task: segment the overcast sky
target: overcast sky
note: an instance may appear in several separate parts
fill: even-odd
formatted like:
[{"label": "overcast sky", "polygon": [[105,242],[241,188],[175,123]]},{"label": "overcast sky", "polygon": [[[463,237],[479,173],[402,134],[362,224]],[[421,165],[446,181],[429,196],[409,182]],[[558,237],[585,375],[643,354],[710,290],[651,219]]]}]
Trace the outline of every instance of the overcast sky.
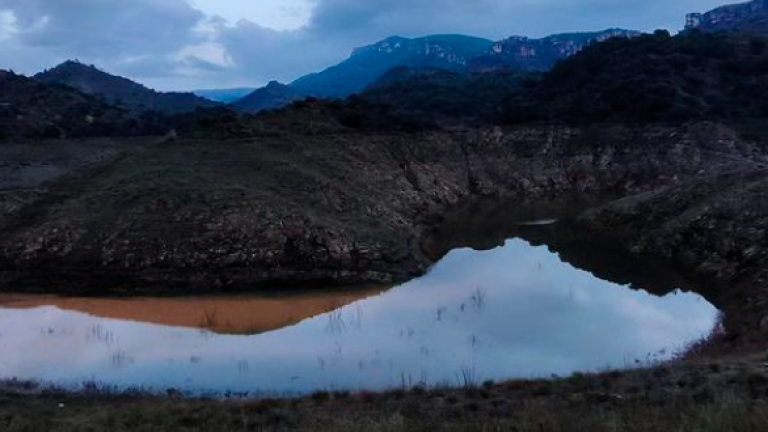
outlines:
[{"label": "overcast sky", "polygon": [[516,34],[537,37],[559,32],[598,30],[610,27],[620,27],[648,31],[660,28],[680,31],[686,13],[711,9],[729,0],[140,0],[0,0],[0,68],[13,69],[19,73],[32,74],[68,59],[77,59],[162,90],[182,90],[262,85],[272,79],[288,81],[346,59],[352,49],[394,35],[412,37],[438,33],[463,33],[497,40]]}]

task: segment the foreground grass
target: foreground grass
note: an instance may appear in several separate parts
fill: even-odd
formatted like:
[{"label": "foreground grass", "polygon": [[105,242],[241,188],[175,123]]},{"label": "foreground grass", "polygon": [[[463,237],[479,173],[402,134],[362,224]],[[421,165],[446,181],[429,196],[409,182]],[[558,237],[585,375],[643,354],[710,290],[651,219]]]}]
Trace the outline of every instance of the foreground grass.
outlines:
[{"label": "foreground grass", "polygon": [[654,432],[664,431],[695,432],[768,432],[768,370],[760,359],[752,362],[714,362],[665,366],[648,370],[576,376],[560,380],[493,383],[459,389],[415,389],[375,393],[319,392],[302,399],[238,401],[191,400],[132,395],[72,394],[5,387],[0,393],[0,432],[41,431],[289,431],[496,431],[541,432],[570,431],[599,432],[603,431]]},{"label": "foreground grass", "polygon": [[492,413],[472,405],[457,406],[455,411],[439,419],[429,415],[423,417],[419,407],[411,406],[399,411],[373,407],[351,405],[357,410],[339,409],[338,404],[329,404],[323,408],[272,406],[257,403],[245,404],[165,401],[158,403],[119,402],[76,404],[58,408],[25,403],[12,405],[15,412],[2,414],[3,430],[8,432],[27,431],[315,431],[419,431],[423,430],[468,431],[582,431],[586,432],[617,431],[657,432],[662,431],[721,432],[768,431],[768,404],[764,402],[711,403],[694,406],[673,403],[665,406],[635,404],[619,407],[556,404],[545,401],[532,401],[517,409]]}]

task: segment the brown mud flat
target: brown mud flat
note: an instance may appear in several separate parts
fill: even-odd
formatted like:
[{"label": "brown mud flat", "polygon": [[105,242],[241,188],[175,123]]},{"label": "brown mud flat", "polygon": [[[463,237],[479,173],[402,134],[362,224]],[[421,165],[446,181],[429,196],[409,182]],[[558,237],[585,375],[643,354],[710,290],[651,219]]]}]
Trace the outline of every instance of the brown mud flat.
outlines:
[{"label": "brown mud flat", "polygon": [[22,295],[0,294],[0,307],[10,309],[30,309],[49,306],[68,311],[73,311],[104,318],[174,327],[192,328],[210,331],[217,334],[240,335],[255,335],[295,325],[307,319],[330,312],[357,301],[384,293],[384,288],[371,287],[343,290],[313,290],[278,296],[216,296],[188,299],[177,297],[151,298],[147,297],[121,298],[82,298],[45,295]]}]

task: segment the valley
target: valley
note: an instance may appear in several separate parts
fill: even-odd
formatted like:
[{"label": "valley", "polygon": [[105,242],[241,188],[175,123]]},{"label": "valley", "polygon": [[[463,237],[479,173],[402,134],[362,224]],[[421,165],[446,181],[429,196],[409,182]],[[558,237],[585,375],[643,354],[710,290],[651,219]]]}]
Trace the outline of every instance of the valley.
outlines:
[{"label": "valley", "polygon": [[768,423],[768,139],[768,40],[762,25],[768,11],[762,0],[688,16],[685,31],[643,33],[620,29],[532,38],[514,36],[500,41],[461,35],[394,37],[355,50],[348,60],[285,84],[192,93],[161,92],[74,60],[29,77],[0,70],[0,430],[162,430],[337,430],[700,431],[762,431]]}]

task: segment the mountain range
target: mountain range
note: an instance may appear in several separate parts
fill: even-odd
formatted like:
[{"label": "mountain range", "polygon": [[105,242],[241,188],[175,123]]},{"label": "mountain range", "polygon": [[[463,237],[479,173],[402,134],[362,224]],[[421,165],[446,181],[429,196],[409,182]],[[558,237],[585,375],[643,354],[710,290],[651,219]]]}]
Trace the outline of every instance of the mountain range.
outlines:
[{"label": "mountain range", "polygon": [[561,34],[537,39],[516,36],[498,42],[464,35],[436,35],[413,39],[392,37],[371,45],[355,49],[349,59],[323,71],[304,76],[289,84],[278,86],[271,82],[271,88],[249,96],[248,102],[235,104],[241,111],[253,113],[263,110],[284,106],[284,102],[310,96],[324,98],[344,98],[365,89],[393,68],[404,67],[415,69],[439,69],[459,73],[472,73],[494,71],[505,69],[517,69],[525,71],[546,71],[560,60],[575,54],[594,41],[601,41],[614,37],[634,37],[641,34],[637,31],[618,29],[610,29],[598,32]]},{"label": "mountain range", "polygon": [[[558,34],[539,39],[514,36],[498,42],[464,35],[436,35],[413,39],[394,37],[355,50],[347,60],[320,72],[304,76],[289,84],[271,82],[266,86],[255,90],[247,88],[218,90],[202,90],[194,93],[161,93],[125,78],[109,74],[95,67],[75,61],[69,61],[33,76],[34,81],[8,72],[4,73],[5,83],[12,82],[40,94],[50,91],[49,97],[62,101],[60,106],[73,107],[80,113],[108,113],[107,117],[123,121],[149,111],[170,114],[188,113],[198,109],[230,106],[241,112],[254,113],[282,107],[307,97],[328,98],[344,98],[363,91],[368,99],[375,102],[398,105],[407,111],[444,113],[460,109],[453,101],[461,101],[484,112],[493,107],[483,105],[492,86],[516,89],[531,78],[525,72],[541,72],[550,70],[559,62],[578,53],[593,42],[599,42],[614,38],[635,38],[640,32],[615,28],[598,32]],[[704,14],[688,14],[686,29],[707,32],[737,32],[768,33],[768,0],[754,0],[747,3],[720,7]],[[12,100],[0,101],[4,116],[12,112],[20,119],[11,121],[22,129],[29,129],[31,135],[68,135],[67,126],[56,119],[67,117],[49,112],[50,108],[32,104],[29,117],[21,113],[22,102],[21,92],[13,92]],[[39,114],[49,122],[59,125],[43,131],[47,126],[28,122]],[[73,119],[75,129],[83,131],[94,127],[80,127],[81,119]],[[496,73],[486,79],[476,79],[471,75]],[[106,110],[107,105],[123,108],[128,112]],[[423,100],[417,101],[409,95],[415,92],[424,96]],[[35,86],[33,82],[52,85],[47,87]],[[82,118],[99,118],[89,114]],[[448,102],[445,97],[448,94],[453,95]]]},{"label": "mountain range", "polygon": [[487,72],[504,70],[543,71],[550,69],[558,61],[577,53],[593,41],[601,41],[614,37],[634,37],[641,33],[628,30],[611,29],[600,32],[563,34],[539,39],[512,37],[499,42],[463,35],[436,35],[413,39],[394,37],[354,50],[350,58],[325,70],[302,77],[289,84],[282,84],[275,81],[255,90],[247,88],[215,90],[200,90],[193,93],[165,93],[156,91],[128,79],[107,73],[94,66],[71,60],[33,76],[38,82],[63,85],[76,89],[82,93],[100,98],[107,104],[124,108],[134,113],[155,112],[167,114],[179,114],[193,111],[198,108],[214,108],[228,104],[243,113],[256,113],[266,110],[280,108],[307,97],[328,98],[344,98],[364,90],[394,68],[403,67],[414,69],[437,69],[460,74]]},{"label": "mountain range", "polygon": [[71,60],[33,76],[39,82],[68,86],[88,95],[99,97],[107,104],[124,108],[134,113],[153,112],[176,114],[191,112],[198,108],[214,108],[229,104],[240,112],[253,113],[279,108],[307,97],[328,98],[344,98],[364,90],[392,69],[404,67],[414,70],[425,69],[436,69],[458,74],[480,73],[506,70],[545,71],[553,67],[557,62],[578,52],[594,41],[601,41],[614,37],[636,37],[640,32],[618,29],[611,29],[599,32],[562,34],[539,39],[512,37],[499,42],[463,35],[436,35],[413,39],[392,37],[371,45],[355,49],[349,59],[322,71],[304,76],[289,84],[283,84],[273,81],[263,88],[251,89],[200,90],[194,93],[165,93],[156,91],[128,79],[107,73],[94,66]]}]

